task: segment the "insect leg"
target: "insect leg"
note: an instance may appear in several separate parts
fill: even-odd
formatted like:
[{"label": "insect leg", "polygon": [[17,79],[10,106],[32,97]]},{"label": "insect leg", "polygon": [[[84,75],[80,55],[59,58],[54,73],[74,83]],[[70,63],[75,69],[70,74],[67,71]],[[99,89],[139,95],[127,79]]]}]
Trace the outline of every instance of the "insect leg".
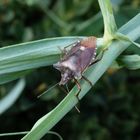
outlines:
[{"label": "insect leg", "polygon": [[[66,89],[64,87],[60,86],[63,91],[67,94],[68,94],[69,90],[67,85],[66,84],[67,92]],[[74,106],[78,113],[80,113],[80,110],[79,109],[76,105]]]},{"label": "insect leg", "polygon": [[75,45],[80,42],[79,39],[78,41],[70,44],[66,46],[62,49],[58,46],[58,48],[61,52],[60,59],[62,59],[62,57],[68,53],[68,52],[67,48],[71,46],[73,47],[77,46]]},{"label": "insect leg", "polygon": [[65,49],[71,46],[73,47],[76,46],[77,43],[80,43],[80,40],[77,41],[72,43],[64,47],[64,49]]},{"label": "insect leg", "polygon": [[81,88],[80,84],[77,79],[74,78],[74,80],[78,88],[78,91],[75,95],[79,102],[79,97],[78,97],[81,90]]},{"label": "insect leg", "polygon": [[70,44],[66,46],[62,49],[59,47],[58,47],[61,52],[61,53],[66,54],[68,52],[67,48],[71,46],[73,47],[77,45],[76,44],[80,42],[79,39],[78,41]]},{"label": "insect leg", "polygon": [[82,75],[82,78],[89,83],[91,87],[93,86],[92,82],[87,78],[86,77]]},{"label": "insect leg", "polygon": [[103,55],[106,50],[106,49],[102,51],[101,54],[100,58],[97,58],[92,62],[91,63],[89,66],[89,67],[98,62],[103,58]]},{"label": "insect leg", "polygon": [[100,61],[102,59],[96,59],[92,62],[91,63],[88,67],[89,67],[96,63]]},{"label": "insect leg", "polygon": [[58,48],[61,52],[60,57],[60,59],[64,58],[62,57],[67,54],[67,50],[66,49],[62,50],[59,46]]},{"label": "insect leg", "polygon": [[59,85],[59,86],[64,93],[68,94],[68,93],[65,88],[61,85]]}]

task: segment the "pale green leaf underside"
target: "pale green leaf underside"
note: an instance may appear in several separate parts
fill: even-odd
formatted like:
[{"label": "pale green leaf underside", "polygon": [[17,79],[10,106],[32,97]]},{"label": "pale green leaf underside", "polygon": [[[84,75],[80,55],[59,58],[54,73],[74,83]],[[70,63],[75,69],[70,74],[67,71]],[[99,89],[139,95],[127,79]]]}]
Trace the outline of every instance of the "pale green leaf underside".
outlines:
[{"label": "pale green leaf underside", "polygon": [[46,39],[30,42],[20,44],[2,48],[0,50],[0,75],[18,71],[36,68],[49,65],[57,61],[59,56],[58,54],[60,54],[60,49],[58,48],[62,48],[68,45],[69,44],[73,43],[79,39],[81,38],[79,37],[63,37],[61,38],[54,38]]},{"label": "pale green leaf underside", "polygon": [[140,48],[140,44],[136,42],[131,40],[131,39],[124,35],[120,33],[117,33],[115,37],[115,39],[117,39],[127,41],[133,44],[139,48]]},{"label": "pale green leaf underside", "polygon": [[8,82],[22,76],[29,72],[25,71],[26,70],[37,68],[50,65],[54,63],[59,59],[60,59],[60,52],[61,54],[60,48],[62,49],[66,46],[77,41],[78,40],[84,38],[82,37],[59,37],[61,38],[56,38],[44,39],[36,41],[29,42],[6,47],[0,48],[0,84],[2,84]]},{"label": "pale green leaf underside", "polygon": [[119,63],[120,65],[125,67],[129,69],[134,69],[132,70],[140,69],[140,56],[138,55],[127,55],[119,57],[118,61],[119,59]]},{"label": "pale green leaf underside", "polygon": [[24,79],[20,79],[17,83],[7,95],[8,96],[6,96],[0,100],[0,115],[4,112],[15,103],[15,102],[21,94],[25,86],[25,80]]}]

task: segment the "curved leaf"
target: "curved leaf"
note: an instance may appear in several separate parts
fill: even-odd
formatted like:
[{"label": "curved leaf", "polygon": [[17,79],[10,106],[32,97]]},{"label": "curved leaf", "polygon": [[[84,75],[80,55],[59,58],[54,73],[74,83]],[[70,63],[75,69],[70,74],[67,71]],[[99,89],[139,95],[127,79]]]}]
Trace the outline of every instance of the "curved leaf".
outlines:
[{"label": "curved leaf", "polygon": [[82,37],[63,37],[59,38],[59,37],[57,38],[43,39],[41,40],[24,43],[0,48],[0,78],[2,74],[4,74],[25,70],[36,68],[44,66],[50,65],[57,61],[60,56],[58,55],[61,53],[60,48],[62,49],[69,44],[71,44],[78,40],[84,38]]},{"label": "curved leaf", "polygon": [[0,115],[4,112],[10,107],[11,107],[18,98],[22,92],[25,86],[25,80],[23,79],[19,80],[18,82],[10,92],[1,100],[0,101]]},{"label": "curved leaf", "polygon": [[132,70],[140,69],[140,55],[126,55],[119,57],[118,60],[119,65],[126,67],[129,69],[134,69]]}]

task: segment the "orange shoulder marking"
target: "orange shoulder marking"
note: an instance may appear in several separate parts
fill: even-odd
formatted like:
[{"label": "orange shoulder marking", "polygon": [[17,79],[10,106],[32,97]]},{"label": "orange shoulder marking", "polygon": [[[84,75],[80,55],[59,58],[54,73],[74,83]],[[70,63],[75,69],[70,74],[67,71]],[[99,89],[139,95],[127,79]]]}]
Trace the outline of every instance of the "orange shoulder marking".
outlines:
[{"label": "orange shoulder marking", "polygon": [[80,45],[85,46],[83,47],[95,48],[96,46],[96,37],[90,36],[92,37],[89,37],[85,39],[81,40]]}]

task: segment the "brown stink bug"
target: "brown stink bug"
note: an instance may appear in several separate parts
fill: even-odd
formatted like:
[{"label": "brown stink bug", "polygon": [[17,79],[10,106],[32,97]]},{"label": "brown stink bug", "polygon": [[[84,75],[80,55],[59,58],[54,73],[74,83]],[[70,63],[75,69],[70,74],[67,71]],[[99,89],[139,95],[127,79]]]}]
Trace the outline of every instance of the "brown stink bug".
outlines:
[{"label": "brown stink bug", "polygon": [[94,37],[88,37],[75,43],[69,51],[65,50],[64,53],[64,55],[60,61],[53,65],[55,68],[61,72],[61,82],[60,80],[59,85],[64,85],[70,80],[74,79],[74,80],[77,85],[79,90],[78,93],[76,93],[77,98],[79,99],[78,97],[80,90],[81,92],[81,87],[78,81],[78,79],[80,79],[82,78],[88,82],[92,87],[92,84],[87,78],[83,76],[83,72],[92,64],[96,62],[96,38]]}]

